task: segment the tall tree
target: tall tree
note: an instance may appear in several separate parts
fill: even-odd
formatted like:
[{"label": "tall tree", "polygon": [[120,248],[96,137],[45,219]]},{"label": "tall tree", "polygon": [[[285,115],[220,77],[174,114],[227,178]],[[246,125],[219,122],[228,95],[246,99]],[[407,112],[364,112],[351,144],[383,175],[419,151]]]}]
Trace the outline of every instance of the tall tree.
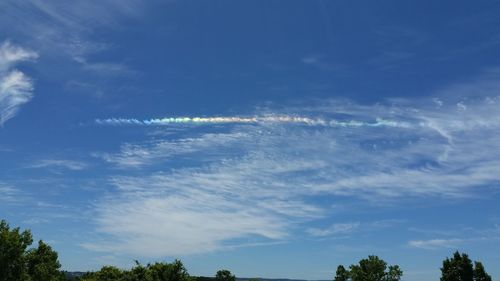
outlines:
[{"label": "tall tree", "polygon": [[345,269],[343,265],[339,265],[337,268],[336,273],[336,275],[333,281],[348,281],[349,279],[349,272]]},{"label": "tall tree", "polygon": [[451,258],[446,258],[443,262],[443,267],[441,268],[442,274],[441,281],[473,281],[473,267],[472,262],[469,258],[467,254],[464,253],[460,254],[457,250]]},{"label": "tall tree", "polygon": [[481,262],[476,261],[475,264],[474,273],[473,271],[474,281],[492,281],[491,276],[488,274],[486,272]]},{"label": "tall tree", "polygon": [[11,230],[6,221],[2,220],[0,222],[0,281],[14,281],[12,280],[20,281],[29,280],[25,264],[26,262],[26,258],[25,253],[28,246],[33,242],[31,233],[27,230],[20,232],[20,228],[15,228]]},{"label": "tall tree", "polygon": [[45,281],[64,280],[63,273],[59,271],[61,266],[58,260],[58,256],[57,252],[53,251],[51,247],[40,240],[37,248],[32,249],[27,252],[26,259],[27,267],[27,271],[32,280]]}]

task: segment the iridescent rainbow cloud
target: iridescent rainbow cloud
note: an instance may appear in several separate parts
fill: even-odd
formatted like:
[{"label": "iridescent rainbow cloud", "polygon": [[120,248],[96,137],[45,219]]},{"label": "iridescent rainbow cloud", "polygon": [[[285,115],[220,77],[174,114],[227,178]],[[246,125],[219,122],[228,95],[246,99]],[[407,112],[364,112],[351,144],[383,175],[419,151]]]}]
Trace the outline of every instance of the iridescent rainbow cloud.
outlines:
[{"label": "iridescent rainbow cloud", "polygon": [[378,118],[371,122],[352,120],[342,120],[315,118],[296,116],[281,115],[277,116],[271,116],[237,117],[239,116],[221,117],[170,117],[141,120],[132,118],[119,118],[97,119],[94,121],[100,125],[116,125],[114,126],[125,125],[154,126],[161,126],[177,124],[250,124],[273,123],[281,123],[300,124],[312,126],[346,127],[378,127],[382,126],[393,127],[401,127],[406,128],[411,126],[408,123]]}]

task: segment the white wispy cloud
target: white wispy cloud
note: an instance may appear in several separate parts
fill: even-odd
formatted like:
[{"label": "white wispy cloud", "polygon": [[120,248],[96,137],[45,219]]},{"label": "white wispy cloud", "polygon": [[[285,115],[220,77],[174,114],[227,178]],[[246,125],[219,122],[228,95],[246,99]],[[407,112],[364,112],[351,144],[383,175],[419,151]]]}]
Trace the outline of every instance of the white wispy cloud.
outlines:
[{"label": "white wispy cloud", "polygon": [[122,63],[106,62],[90,62],[83,57],[75,56],[73,59],[82,65],[83,69],[96,74],[106,76],[132,75],[137,73],[131,69],[126,65]]},{"label": "white wispy cloud", "polygon": [[[105,199],[106,205],[99,204],[96,208],[99,231],[118,238],[112,242],[92,243],[84,244],[86,248],[118,252],[124,252],[147,256],[183,255],[218,250],[222,248],[233,248],[241,245],[230,241],[247,237],[259,237],[265,241],[278,241],[286,238],[292,226],[285,221],[289,219],[298,220],[315,218],[321,213],[320,209],[304,202],[293,192],[284,195],[278,188],[287,188],[278,184],[271,186],[254,181],[251,174],[252,169],[259,169],[262,173],[261,181],[266,182],[265,170],[270,167],[257,167],[261,162],[256,163],[229,161],[228,166],[215,166],[207,168],[182,170],[168,175],[160,173],[147,177],[118,177],[111,180],[117,191]],[[277,168],[284,174],[302,169],[301,163],[290,163]],[[268,182],[272,184],[274,175],[268,172]]]},{"label": "white wispy cloud", "polygon": [[402,224],[406,221],[398,219],[386,219],[384,220],[379,220],[368,222],[355,222],[335,223],[325,228],[309,228],[305,231],[313,236],[318,237],[325,237],[332,236],[347,235],[352,234],[358,232],[372,232]]},{"label": "white wispy cloud", "polygon": [[21,192],[10,185],[0,182],[0,202],[9,203],[15,203],[21,200],[22,200]]},{"label": "white wispy cloud", "polygon": [[140,167],[177,156],[192,153],[198,153],[202,151],[216,150],[218,148],[226,148],[237,145],[245,139],[250,142],[250,135],[243,132],[236,133],[221,133],[217,134],[209,133],[197,138],[184,138],[172,140],[167,140],[151,141],[143,145],[126,143],[121,146],[120,153],[94,153],[94,156],[101,158],[110,163],[114,163],[121,168]]},{"label": "white wispy cloud", "polygon": [[37,161],[28,167],[33,168],[44,168],[51,167],[62,168],[70,170],[82,170],[86,168],[87,164],[83,162],[71,160],[59,159],[45,159]]},{"label": "white wispy cloud", "polygon": [[408,241],[408,246],[428,250],[434,250],[442,248],[457,248],[461,246],[482,242],[491,243],[500,239],[500,225],[494,225],[489,227],[463,226],[455,228],[437,229],[425,229],[412,227],[408,230],[419,233],[419,234],[432,237],[432,239],[416,239]]},{"label": "white wispy cloud", "polygon": [[[312,125],[302,122],[254,122],[252,117],[223,117],[228,119],[194,119],[199,117],[174,118],[145,120],[119,119],[99,122],[105,124],[155,124],[167,125],[193,123],[213,124],[218,126],[204,126],[202,130],[190,130],[199,126],[183,126],[183,133],[152,136],[153,140],[125,144],[118,151],[97,154],[114,168],[119,168],[111,181],[114,191],[98,202],[95,208],[95,220],[99,232],[105,235],[101,243],[85,244],[88,248],[157,256],[196,253],[221,249],[242,244],[241,240],[258,239],[257,243],[285,241],[308,222],[327,216],[333,203],[346,197],[360,199],[367,204],[397,203],[399,198],[470,198],[489,194],[488,190],[500,187],[500,110],[497,96],[488,95],[489,87],[487,93],[478,92],[476,96],[455,98],[445,95],[425,100],[393,100],[373,105],[334,100],[322,102],[318,105],[288,108],[272,115],[268,115],[269,110],[255,114],[255,116],[307,116],[308,120],[323,120]],[[392,223],[387,221],[374,224],[355,222],[336,222],[324,228],[309,229],[309,234],[320,237],[343,233],[371,230]],[[450,246],[460,243],[458,239],[413,240],[410,245],[416,247],[429,247]],[[406,126],[329,126],[331,120],[364,124],[385,120]],[[142,169],[137,175],[120,176],[120,174]],[[465,109],[456,106],[461,101]],[[488,80],[489,86],[496,84]],[[162,128],[154,125],[153,130]]]},{"label": "white wispy cloud", "polygon": [[343,234],[349,234],[351,233],[360,227],[360,223],[358,222],[353,222],[349,223],[336,223],[325,229],[315,228],[311,228],[306,231],[313,236],[320,237]]},{"label": "white wispy cloud", "polygon": [[0,20],[0,32],[14,39],[37,47],[37,51],[47,59],[62,61],[72,61],[78,63],[82,69],[96,75],[113,76],[136,73],[122,62],[93,60],[92,55],[114,47],[109,43],[95,40],[92,34],[97,29],[112,29],[120,26],[120,20],[126,18],[132,18],[140,14],[143,9],[144,3],[134,0],[119,1],[115,0],[102,0],[98,4],[83,0],[72,1],[71,4],[55,1],[42,1],[30,0],[24,1],[6,0],[0,2],[0,9],[2,13]]},{"label": "white wispy cloud", "polygon": [[432,239],[428,240],[413,240],[408,242],[408,245],[412,247],[424,249],[428,249],[430,250],[442,248],[449,248],[453,249],[458,247],[463,241],[462,239]]},{"label": "white wispy cloud", "polygon": [[18,111],[20,106],[30,101],[33,95],[33,84],[31,79],[21,71],[12,68],[19,62],[36,59],[38,56],[36,52],[14,45],[9,41],[5,41],[0,46],[0,126],[10,119],[13,118]]}]

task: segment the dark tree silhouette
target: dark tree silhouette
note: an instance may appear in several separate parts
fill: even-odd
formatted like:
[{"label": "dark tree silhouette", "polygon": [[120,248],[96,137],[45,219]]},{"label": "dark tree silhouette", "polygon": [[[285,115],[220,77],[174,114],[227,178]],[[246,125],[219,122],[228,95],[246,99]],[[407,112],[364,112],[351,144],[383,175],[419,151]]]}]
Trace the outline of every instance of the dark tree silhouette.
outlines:
[{"label": "dark tree silhouette", "polygon": [[236,277],[228,270],[218,270],[215,276],[215,280],[218,281],[236,281]]},{"label": "dark tree silhouette", "polygon": [[336,275],[333,281],[348,281],[349,279],[349,272],[345,269],[343,265],[339,265],[337,268],[336,273]]},{"label": "dark tree silhouette", "polygon": [[481,262],[475,262],[473,267],[472,261],[469,258],[467,254],[464,253],[460,254],[457,250],[451,258],[446,258],[443,262],[443,267],[441,268],[442,274],[441,281],[491,281],[491,277],[486,273],[484,268]]}]

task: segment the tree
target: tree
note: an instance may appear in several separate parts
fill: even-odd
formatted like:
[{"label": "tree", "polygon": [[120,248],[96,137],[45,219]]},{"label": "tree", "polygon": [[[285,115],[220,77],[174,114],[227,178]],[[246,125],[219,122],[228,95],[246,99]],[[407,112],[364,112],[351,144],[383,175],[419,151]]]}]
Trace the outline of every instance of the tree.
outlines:
[{"label": "tree", "polygon": [[2,220],[0,222],[0,281],[14,281],[12,280],[20,281],[29,280],[25,264],[26,260],[25,252],[28,246],[33,242],[31,233],[27,230],[20,232],[20,228],[15,228],[11,230],[6,221]]},{"label": "tree", "polygon": [[392,265],[394,266],[389,266],[389,270],[388,272],[385,280],[390,281],[399,281],[401,278],[403,274],[403,273],[399,266],[397,265]]},{"label": "tree", "polygon": [[457,251],[453,254],[453,258],[446,258],[443,262],[443,267],[441,268],[442,274],[441,281],[473,281],[473,267],[472,262],[469,258],[467,254],[463,253],[461,254]]},{"label": "tree", "polygon": [[59,271],[61,266],[58,260],[58,256],[57,252],[53,251],[51,247],[40,240],[37,248],[32,249],[27,252],[26,257],[27,271],[32,280],[43,281],[65,280],[62,272]]},{"label": "tree", "polygon": [[457,250],[451,258],[446,258],[443,262],[443,267],[441,268],[442,274],[441,281],[492,281],[491,276],[487,274],[481,262],[475,261],[473,266],[472,262],[469,258],[467,254],[464,253],[460,254]]},{"label": "tree", "polygon": [[376,256],[370,256],[366,259],[360,260],[358,264],[354,264],[349,267],[349,271],[347,270],[341,265],[337,268],[336,276],[334,281],[345,281],[349,280],[356,281],[399,281],[403,274],[402,270],[400,269],[398,265],[395,265],[387,267],[387,263],[381,259]]},{"label": "tree", "polygon": [[217,272],[215,278],[216,281],[236,281],[236,277],[228,270],[220,270],[218,271]]},{"label": "tree", "polygon": [[473,271],[474,281],[492,281],[491,276],[485,272],[485,270],[481,262],[476,261],[475,264],[474,273]]},{"label": "tree", "polygon": [[115,281],[122,280],[123,276],[124,276],[124,272],[118,268],[113,266],[103,266],[99,271],[86,273],[82,278],[82,280],[89,281]]},{"label": "tree", "polygon": [[339,265],[337,268],[336,275],[334,279],[334,281],[348,281],[349,279],[349,272],[345,269],[343,265]]},{"label": "tree", "polygon": [[27,250],[33,241],[31,233],[28,229],[20,233],[20,228],[15,228],[11,230],[6,221],[2,220],[0,222],[0,281],[49,281],[64,280],[64,274],[59,270],[60,266],[57,253],[53,251],[51,247],[40,240],[37,248]]},{"label": "tree", "polygon": [[184,266],[180,260],[176,260],[172,263],[156,263],[152,265],[148,264],[147,268],[148,272],[149,280],[154,281],[191,281],[191,278],[188,273]]},{"label": "tree", "polygon": [[147,267],[143,266],[136,260],[135,259],[136,266],[129,271],[127,272],[126,270],[123,280],[126,281],[146,281],[150,280],[148,276],[148,271]]},{"label": "tree", "polygon": [[84,275],[81,280],[86,281],[194,281],[195,279],[190,277],[180,260],[176,260],[172,263],[163,263],[159,262],[145,266],[142,265],[136,260],[136,266],[129,270],[123,270],[110,266],[106,266],[95,272],[89,272]]}]

